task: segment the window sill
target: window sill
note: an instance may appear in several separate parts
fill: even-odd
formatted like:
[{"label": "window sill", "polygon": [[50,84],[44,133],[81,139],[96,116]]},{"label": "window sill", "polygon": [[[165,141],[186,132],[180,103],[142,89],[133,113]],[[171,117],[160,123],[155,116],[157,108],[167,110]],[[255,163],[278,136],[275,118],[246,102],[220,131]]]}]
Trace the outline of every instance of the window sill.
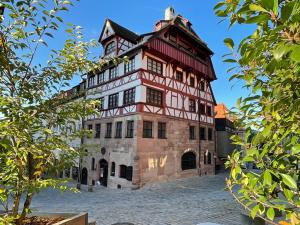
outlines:
[{"label": "window sill", "polygon": [[124,138],[133,138],[133,136],[127,136]]},{"label": "window sill", "polygon": [[167,139],[167,137],[158,137],[158,139]]},{"label": "window sill", "polygon": [[105,136],[105,138],[111,138],[113,137]]},{"label": "window sill", "polygon": [[143,135],[143,138],[147,138],[152,139],[155,137],[144,137]]}]

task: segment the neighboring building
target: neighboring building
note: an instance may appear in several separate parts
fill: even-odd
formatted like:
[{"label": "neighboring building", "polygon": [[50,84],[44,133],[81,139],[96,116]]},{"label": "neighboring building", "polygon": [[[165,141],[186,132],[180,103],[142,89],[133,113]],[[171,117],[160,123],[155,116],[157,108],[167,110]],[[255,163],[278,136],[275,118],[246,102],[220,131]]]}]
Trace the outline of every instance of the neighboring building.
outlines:
[{"label": "neighboring building", "polygon": [[215,119],[216,141],[216,147],[218,159],[217,162],[217,169],[222,169],[224,168],[224,164],[230,154],[236,149],[240,148],[240,146],[237,146],[233,144],[230,138],[232,135],[237,134],[243,139],[244,139],[245,130],[240,128],[236,128],[234,125],[234,117],[230,114],[228,108],[224,105],[226,104],[220,103],[222,104],[217,104],[215,107]]},{"label": "neighboring building", "polygon": [[[86,82],[84,79],[82,82],[71,89],[64,92],[57,97],[60,98],[68,98],[68,101],[78,101],[82,100],[85,96],[84,97],[84,92],[86,89]],[[56,132],[65,131],[68,133],[71,133],[75,131],[81,131],[84,123],[83,118],[82,119],[71,121],[63,127],[56,127],[54,128]],[[79,176],[80,164],[80,160],[81,159],[77,158],[73,167],[70,168],[60,172],[59,176],[63,178],[71,178],[75,180],[78,180]],[[67,140],[68,145],[76,149],[77,149],[81,148],[83,143],[83,139],[79,137],[75,138],[74,138]],[[68,105],[68,102],[64,103]],[[59,153],[58,156],[59,158]]]},{"label": "neighboring building", "polygon": [[138,35],[108,19],[105,22],[99,40],[104,49],[104,58],[128,56],[128,62],[116,65],[112,63],[108,64],[98,74],[89,74],[87,80],[87,98],[100,99],[101,103],[99,109],[100,115],[90,116],[85,123],[86,128],[94,131],[94,138],[84,138],[84,143],[87,148],[87,155],[82,162],[81,180],[83,184],[95,184],[98,180],[102,185],[117,188],[137,188],[151,182],[199,175],[214,174],[216,156],[214,134],[214,111],[215,101],[210,82],[216,79],[211,59],[213,53],[194,31],[191,23],[187,19],[175,14],[174,9],[168,8],[165,13],[165,19],[156,23],[154,32]]}]

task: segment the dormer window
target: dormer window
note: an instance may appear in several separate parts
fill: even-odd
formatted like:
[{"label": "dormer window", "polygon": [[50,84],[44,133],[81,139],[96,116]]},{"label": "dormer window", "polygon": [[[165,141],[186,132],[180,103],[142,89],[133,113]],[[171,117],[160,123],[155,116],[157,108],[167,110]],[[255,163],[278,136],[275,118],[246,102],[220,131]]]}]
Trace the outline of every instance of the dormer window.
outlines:
[{"label": "dormer window", "polygon": [[110,42],[106,47],[105,50],[105,55],[107,55],[115,51],[115,46],[116,48],[115,43],[115,41]]}]

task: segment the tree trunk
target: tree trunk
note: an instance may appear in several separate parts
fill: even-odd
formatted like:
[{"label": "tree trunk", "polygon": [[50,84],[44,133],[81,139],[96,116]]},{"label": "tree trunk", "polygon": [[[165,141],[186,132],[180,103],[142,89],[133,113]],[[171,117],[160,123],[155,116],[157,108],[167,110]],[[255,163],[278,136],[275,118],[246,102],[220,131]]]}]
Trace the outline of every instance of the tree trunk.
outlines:
[{"label": "tree trunk", "polygon": [[21,223],[25,218],[29,209],[32,199],[33,195],[33,193],[28,193],[26,196],[26,200],[25,200],[22,212],[20,218],[17,220]]},{"label": "tree trunk", "polygon": [[14,200],[12,212],[13,217],[16,217],[18,214],[19,206],[20,202],[21,194],[20,192],[17,192],[14,198]]},{"label": "tree trunk", "polygon": [[[28,190],[27,191],[26,198],[23,207],[22,212],[20,216],[17,220],[17,221],[16,225],[20,225],[26,216],[29,210],[33,195],[33,193]],[[28,183],[28,187],[32,185],[32,184],[35,180],[34,173],[34,160],[32,154],[29,152],[27,156],[27,160],[28,178],[29,178]]]}]

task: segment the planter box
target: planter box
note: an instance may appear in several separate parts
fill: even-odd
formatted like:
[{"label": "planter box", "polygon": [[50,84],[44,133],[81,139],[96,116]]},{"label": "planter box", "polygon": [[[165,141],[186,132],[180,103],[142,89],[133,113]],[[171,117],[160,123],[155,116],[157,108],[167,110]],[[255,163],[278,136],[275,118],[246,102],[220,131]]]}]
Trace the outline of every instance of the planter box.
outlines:
[{"label": "planter box", "polygon": [[61,221],[54,224],[52,225],[88,225],[88,213],[78,213],[80,214],[72,213],[33,213],[28,216],[32,216],[49,217],[61,217],[65,218],[65,219]]}]

